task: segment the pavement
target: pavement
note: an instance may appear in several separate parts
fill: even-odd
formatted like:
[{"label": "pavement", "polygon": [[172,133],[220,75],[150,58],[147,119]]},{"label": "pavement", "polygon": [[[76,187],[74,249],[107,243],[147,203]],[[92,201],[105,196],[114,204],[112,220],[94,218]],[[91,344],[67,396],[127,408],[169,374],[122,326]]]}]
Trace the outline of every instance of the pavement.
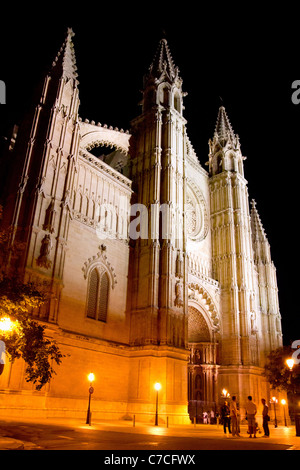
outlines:
[{"label": "pavement", "polygon": [[250,439],[247,433],[247,426],[241,426],[241,437],[225,436],[222,426],[205,424],[189,425],[154,426],[136,422],[135,427],[131,421],[94,421],[91,426],[85,424],[84,420],[56,418],[33,419],[25,418],[12,418],[0,416],[0,450],[136,450],[149,450],[153,451],[180,450],[185,451],[189,449],[200,450],[300,450],[300,437],[296,436],[295,427],[292,425],[288,427],[270,425],[270,438],[264,438],[259,432],[256,439]]}]

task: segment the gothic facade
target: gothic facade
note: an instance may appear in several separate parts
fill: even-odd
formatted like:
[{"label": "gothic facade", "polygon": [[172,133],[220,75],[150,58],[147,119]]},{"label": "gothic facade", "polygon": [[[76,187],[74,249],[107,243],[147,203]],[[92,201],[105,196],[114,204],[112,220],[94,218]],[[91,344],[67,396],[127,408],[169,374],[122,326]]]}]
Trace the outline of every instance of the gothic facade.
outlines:
[{"label": "gothic facade", "polygon": [[[174,63],[166,40],[162,38],[144,81],[141,114],[131,122],[130,132],[79,118],[79,93],[72,30],[68,30],[66,39],[46,77],[34,112],[13,135],[5,161],[6,181],[1,190],[2,228],[10,231],[9,248],[1,262],[8,269],[17,269],[26,281],[31,280],[51,294],[50,300],[33,315],[47,327],[47,334],[56,340],[66,357],[56,370],[57,374],[43,390],[37,391],[24,379],[24,365],[20,360],[6,366],[0,378],[1,407],[10,410],[11,415],[83,416],[86,410],[87,373],[95,373],[93,412],[96,417],[119,418],[130,417],[149,422],[154,420],[155,395],[154,382],[162,383],[159,401],[161,421],[184,423],[204,410],[218,409],[223,388],[238,397],[242,415],[248,394],[258,404],[262,397],[269,398],[269,387],[261,373],[268,352],[282,344],[281,321],[275,268],[270,255],[270,247],[254,201],[250,212],[242,152],[238,136],[233,130],[224,107],[220,107],[213,136],[209,143],[208,169],[202,167],[189,139],[187,122],[184,115],[182,80]],[[16,241],[21,241],[25,247],[17,261],[10,253]]]}]

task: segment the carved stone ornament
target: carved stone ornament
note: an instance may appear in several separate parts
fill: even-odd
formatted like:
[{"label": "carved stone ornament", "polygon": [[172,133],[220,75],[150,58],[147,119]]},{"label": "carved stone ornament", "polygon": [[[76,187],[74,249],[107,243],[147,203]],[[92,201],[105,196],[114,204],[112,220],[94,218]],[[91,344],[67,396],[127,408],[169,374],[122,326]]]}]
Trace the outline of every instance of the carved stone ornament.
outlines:
[{"label": "carved stone ornament", "polygon": [[193,300],[203,306],[208,313],[212,326],[216,333],[220,331],[220,319],[219,315],[218,310],[213,300],[211,295],[209,293],[203,286],[198,283],[188,283],[188,297],[192,304]]},{"label": "carved stone ornament", "polygon": [[55,232],[54,231],[54,227],[56,214],[54,203],[54,200],[52,199],[46,210],[45,214],[45,218],[44,222],[43,229],[48,231],[51,233]]},{"label": "carved stone ornament", "polygon": [[105,253],[106,251],[106,246],[103,244],[99,246],[99,252],[94,256],[88,259],[84,264],[82,270],[84,274],[84,278],[87,279],[91,270],[97,265],[99,272],[106,271],[109,276],[111,284],[113,290],[116,284],[117,284],[116,275],[114,272],[114,269],[109,262]]},{"label": "carved stone ornament", "polygon": [[182,283],[179,281],[177,281],[175,287],[175,303],[174,301],[175,306],[179,307],[183,306],[183,292]]},{"label": "carved stone ornament", "polygon": [[183,260],[182,255],[180,251],[180,250],[177,251],[176,266],[176,274],[175,272],[176,277],[182,278],[183,276]]},{"label": "carved stone ornament", "polygon": [[191,181],[193,180],[188,180],[186,200],[185,203],[185,215],[186,231],[188,238],[194,241],[200,241],[206,238],[208,231],[209,226],[208,223],[208,214],[205,200],[203,195],[199,188]]},{"label": "carved stone ornament", "polygon": [[47,269],[51,268],[52,262],[50,259],[50,254],[52,246],[51,237],[48,233],[43,239],[41,243],[40,254],[37,260],[37,264],[39,267],[43,267]]},{"label": "carved stone ornament", "polygon": [[254,335],[258,332],[257,324],[256,323],[256,317],[255,312],[251,312],[250,318],[251,330],[251,334]]}]

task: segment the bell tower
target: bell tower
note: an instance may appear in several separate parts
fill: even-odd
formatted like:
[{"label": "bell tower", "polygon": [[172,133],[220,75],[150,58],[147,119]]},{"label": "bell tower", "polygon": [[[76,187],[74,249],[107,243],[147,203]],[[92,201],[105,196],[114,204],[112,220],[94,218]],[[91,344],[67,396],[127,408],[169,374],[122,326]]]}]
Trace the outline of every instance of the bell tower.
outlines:
[{"label": "bell tower", "polygon": [[[70,202],[79,144],[79,122],[78,118],[79,96],[74,48],[72,40],[74,33],[69,27],[65,40],[44,80],[38,102],[33,112],[22,125],[16,143],[14,151],[16,171],[7,197],[9,204],[6,212],[11,234],[9,249],[13,248],[15,241],[22,241],[25,247],[17,267],[21,275],[39,285],[44,285],[52,294],[51,298],[40,315],[41,319],[56,323],[60,293],[63,285],[63,270],[70,218]],[[8,268],[13,264],[13,257],[8,257],[7,264]]]},{"label": "bell tower", "polygon": [[211,199],[212,249],[214,279],[219,281],[222,289],[221,298],[223,324],[222,363],[240,365],[249,365],[257,362],[254,351],[256,351],[256,336],[251,333],[251,317],[255,315],[254,292],[254,276],[247,182],[244,177],[243,160],[238,136],[234,133],[224,107],[222,106],[219,111],[213,140],[209,142],[210,149],[209,158],[209,164]]},{"label": "bell tower", "polygon": [[[222,321],[222,335],[220,351],[220,363],[219,376],[221,385],[230,390],[231,394],[239,396],[241,407],[245,406],[243,401],[251,391],[262,389],[261,367],[263,366],[260,349],[261,325],[256,285],[257,281],[253,253],[247,182],[244,176],[243,159],[239,139],[233,130],[224,107],[220,106],[213,139],[209,141],[209,179],[210,191],[213,277],[220,282],[221,294],[220,300]],[[260,398],[255,394],[256,401]]]},{"label": "bell tower", "polygon": [[142,107],[142,114],[132,122],[132,139],[130,153],[131,157],[133,186],[136,196],[136,213],[142,214],[140,236],[135,240],[132,253],[132,266],[131,345],[143,348],[143,354],[148,353],[151,366],[151,377],[146,387],[151,388],[151,382],[162,381],[165,407],[175,405],[174,412],[182,414],[183,420],[187,418],[187,312],[187,267],[185,247],[184,207],[185,193],[185,158],[184,149],[186,121],[183,116],[183,101],[182,80],[179,75],[179,69],[174,65],[166,38],[159,42],[155,56],[144,79]]}]

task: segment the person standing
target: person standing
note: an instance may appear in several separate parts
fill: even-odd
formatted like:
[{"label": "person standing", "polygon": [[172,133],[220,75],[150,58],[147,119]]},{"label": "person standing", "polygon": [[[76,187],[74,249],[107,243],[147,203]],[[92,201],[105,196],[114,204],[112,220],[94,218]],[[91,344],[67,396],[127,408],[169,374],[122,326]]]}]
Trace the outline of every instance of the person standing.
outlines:
[{"label": "person standing", "polygon": [[268,404],[267,406],[266,401],[263,397],[261,400],[261,401],[263,405],[262,418],[263,416],[263,422],[264,436],[262,437],[269,437],[270,434],[269,429],[268,423],[270,419],[268,413]]},{"label": "person standing", "polygon": [[228,428],[228,432],[231,433],[230,426],[230,410],[228,406],[228,402],[226,401],[225,400],[224,404],[221,409],[221,417],[223,425],[223,427],[225,435],[226,435],[226,428]]},{"label": "person standing", "polygon": [[252,433],[254,438],[256,438],[256,429],[255,416],[257,412],[257,408],[256,404],[252,402],[252,396],[248,396],[248,401],[246,405],[246,409],[248,424],[248,431],[250,435],[249,437],[252,438]]},{"label": "person standing", "polygon": [[232,396],[232,400],[230,404],[230,416],[231,426],[232,436],[236,436],[240,437],[238,426],[238,413],[236,400],[236,396]]}]

